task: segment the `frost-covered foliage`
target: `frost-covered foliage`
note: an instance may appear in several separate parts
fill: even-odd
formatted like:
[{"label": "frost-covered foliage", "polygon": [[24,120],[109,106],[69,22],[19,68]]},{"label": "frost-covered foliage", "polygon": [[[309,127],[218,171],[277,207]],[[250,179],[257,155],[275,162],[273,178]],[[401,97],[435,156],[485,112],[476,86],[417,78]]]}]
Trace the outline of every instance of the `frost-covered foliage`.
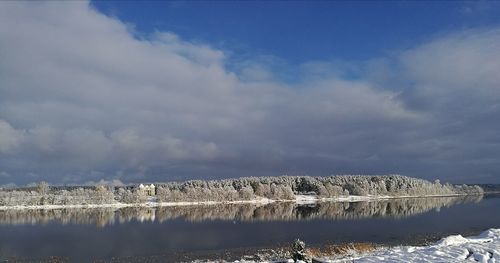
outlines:
[{"label": "frost-covered foliage", "polygon": [[[316,195],[324,198],[355,195],[361,196],[372,195],[395,196],[416,196],[466,194],[479,194],[484,191],[477,186],[442,184],[438,181],[434,182],[397,175],[375,176],[350,176],[311,177],[307,176],[255,177],[206,181],[197,180],[193,181],[165,183],[156,184],[156,192],[153,197],[157,202],[202,201],[227,201],[250,200],[258,198],[266,198],[276,200],[294,200],[296,194],[303,194]],[[0,190],[0,206],[33,205],[76,205],[87,204],[140,203],[145,202],[149,199],[134,186],[122,187],[107,187],[103,186],[87,187],[51,187],[43,182],[34,187],[19,189]]]},{"label": "frost-covered foliage", "polygon": [[159,201],[225,201],[248,200],[254,199],[258,197],[263,197],[271,199],[289,200],[296,198],[292,189],[285,181],[278,180],[287,177],[264,177],[262,178],[249,178],[231,179],[212,181],[203,181],[199,180],[180,183],[174,183],[158,184],[156,194]]},{"label": "frost-covered foliage", "polygon": [[481,184],[477,185],[480,186],[485,192],[490,193],[500,193],[500,184]]},{"label": "frost-covered foliage", "polygon": [[278,200],[289,200],[294,199],[296,194],[314,194],[324,198],[354,195],[364,196],[369,195],[404,196],[447,195],[458,194],[480,194],[484,191],[477,186],[442,184],[438,181],[433,183],[426,180],[397,175],[375,176],[349,175],[345,176],[316,177],[302,176],[256,177],[210,181],[191,181],[180,183],[173,183],[159,184],[157,190],[157,196],[160,201],[221,201],[246,200],[261,197]]},{"label": "frost-covered foliage", "polygon": [[43,184],[41,184],[34,189],[16,189],[9,191],[0,191],[0,206],[12,206],[25,205],[29,206],[42,205],[70,205],[93,204],[97,204],[112,203],[116,202],[114,194],[110,190],[103,186],[91,187],[76,187],[78,188],[73,187],[66,189],[61,189],[62,187],[53,188]]}]

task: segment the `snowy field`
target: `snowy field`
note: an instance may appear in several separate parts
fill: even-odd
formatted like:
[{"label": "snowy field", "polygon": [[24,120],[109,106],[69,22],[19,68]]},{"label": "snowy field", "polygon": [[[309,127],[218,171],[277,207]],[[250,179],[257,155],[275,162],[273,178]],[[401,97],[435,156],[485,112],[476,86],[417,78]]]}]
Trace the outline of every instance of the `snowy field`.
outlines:
[{"label": "snowy field", "polygon": [[414,263],[437,262],[443,263],[462,262],[472,262],[491,263],[500,262],[500,229],[490,229],[477,236],[469,237],[465,238],[460,235],[455,235],[444,238],[432,245],[420,247],[410,246],[405,246],[382,249],[376,251],[369,254],[361,255],[351,255],[346,257],[335,259],[325,260],[322,262],[336,263],[353,262],[360,263],[383,262],[391,262],[398,263],[409,262]]},{"label": "snowy field", "polygon": [[338,263],[345,262],[413,262],[417,263],[424,262],[476,262],[489,263],[500,262],[500,229],[490,229],[477,236],[465,238],[460,235],[451,236],[444,238],[433,245],[422,247],[405,246],[392,248],[378,251],[369,255],[357,256],[351,256],[347,258],[325,261]]}]

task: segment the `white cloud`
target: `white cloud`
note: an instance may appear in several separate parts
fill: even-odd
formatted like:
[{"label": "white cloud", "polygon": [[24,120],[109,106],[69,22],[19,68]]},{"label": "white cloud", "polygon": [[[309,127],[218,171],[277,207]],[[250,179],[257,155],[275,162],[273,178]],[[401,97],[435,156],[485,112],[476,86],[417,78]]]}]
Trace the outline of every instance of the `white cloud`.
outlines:
[{"label": "white cloud", "polygon": [[498,71],[500,64],[498,57],[500,53],[500,29],[494,28],[485,30],[467,30],[444,37],[428,43],[403,53],[402,56],[402,62],[410,76],[409,77],[417,81],[422,85],[421,90],[426,89],[425,91],[439,94],[444,89],[452,89],[456,92],[463,92],[467,90],[471,90],[478,95],[486,93],[490,95],[492,91],[496,95],[500,95],[498,87],[500,83],[500,78]]},{"label": "white cloud", "polygon": [[[492,114],[498,113],[498,46],[499,30],[471,31],[438,39],[404,52],[400,56],[380,59],[399,65],[399,70],[389,66],[375,72],[389,76],[346,81],[340,77],[345,70],[358,70],[359,65],[325,62],[312,62],[304,65],[302,74],[312,74],[296,85],[276,81],[272,71],[255,60],[241,62],[238,75],[224,67],[228,54],[207,45],[183,40],[171,32],[158,32],[147,38],[135,38],[126,23],[99,13],[84,2],[6,2],[0,4],[0,50],[7,50],[0,61],[0,156],[0,166],[22,182],[33,179],[24,175],[33,172],[49,181],[98,182],[102,177],[113,178],[118,173],[122,180],[133,180],[137,174],[153,181],[184,177],[258,175],[275,175],[285,171],[310,173],[403,172],[421,174],[432,170],[435,161],[427,157],[446,156],[436,161],[450,162],[450,156],[463,163],[464,156],[456,157],[457,149],[464,142],[450,137],[443,128],[461,120],[454,114],[447,112],[443,98],[451,95],[450,103],[459,103],[460,94],[470,94],[471,87],[482,94],[480,99],[474,99],[467,113],[485,118],[480,125],[483,131],[464,129],[473,135],[493,132],[492,116],[480,115],[489,109]],[[394,88],[391,84],[413,82],[414,88]],[[466,144],[466,153],[472,155],[479,148]],[[486,144],[482,146],[494,156],[500,153]],[[498,142],[498,135],[488,135],[491,140]]]},{"label": "white cloud", "polygon": [[21,131],[16,130],[8,123],[3,120],[0,119],[0,153],[5,152],[3,153],[8,152],[12,150],[17,147],[22,140],[23,138],[23,132]]},{"label": "white cloud", "polygon": [[89,181],[85,183],[84,184],[84,185],[88,185],[93,186],[97,185],[112,186],[112,187],[119,186],[123,186],[125,185],[122,181],[118,179],[115,179],[107,180],[102,179],[96,182],[94,181]]}]

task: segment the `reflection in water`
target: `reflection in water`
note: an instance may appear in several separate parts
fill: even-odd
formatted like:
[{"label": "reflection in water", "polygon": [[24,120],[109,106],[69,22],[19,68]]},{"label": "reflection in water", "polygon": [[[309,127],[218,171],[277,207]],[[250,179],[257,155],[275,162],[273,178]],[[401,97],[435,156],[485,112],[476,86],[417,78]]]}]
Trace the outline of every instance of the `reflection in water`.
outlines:
[{"label": "reflection in water", "polygon": [[94,224],[101,227],[111,224],[135,221],[149,221],[162,222],[178,218],[190,221],[221,220],[254,221],[285,221],[319,219],[352,219],[386,217],[391,218],[402,218],[430,211],[463,203],[480,202],[483,196],[466,196],[462,197],[442,197],[398,199],[364,202],[324,202],[311,205],[301,205],[289,202],[279,202],[267,204],[229,204],[194,206],[184,206],[149,208],[132,207],[126,208],[53,209],[49,210],[0,210],[0,224],[16,225],[21,224],[45,224],[51,222],[58,222],[62,224]]}]

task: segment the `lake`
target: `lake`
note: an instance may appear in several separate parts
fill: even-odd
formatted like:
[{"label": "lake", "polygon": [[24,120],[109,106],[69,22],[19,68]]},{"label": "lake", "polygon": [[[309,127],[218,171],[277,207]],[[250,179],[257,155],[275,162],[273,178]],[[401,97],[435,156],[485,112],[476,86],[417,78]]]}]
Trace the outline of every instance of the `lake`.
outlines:
[{"label": "lake", "polygon": [[359,242],[372,242],[382,244],[417,244],[454,233],[472,234],[489,228],[500,227],[500,195],[486,195],[484,196],[417,198],[387,200],[366,202],[340,203],[327,202],[307,205],[287,203],[165,207],[155,208],[126,208],[30,210],[0,210],[0,259],[17,258],[42,259],[54,256],[63,257],[72,262],[88,262],[94,260],[128,259],[128,261],[141,261],[145,259],[169,259],[173,261],[195,257],[206,258],[225,255],[229,257],[254,249],[288,244],[296,238],[300,238],[310,245],[320,245],[328,243]]}]

